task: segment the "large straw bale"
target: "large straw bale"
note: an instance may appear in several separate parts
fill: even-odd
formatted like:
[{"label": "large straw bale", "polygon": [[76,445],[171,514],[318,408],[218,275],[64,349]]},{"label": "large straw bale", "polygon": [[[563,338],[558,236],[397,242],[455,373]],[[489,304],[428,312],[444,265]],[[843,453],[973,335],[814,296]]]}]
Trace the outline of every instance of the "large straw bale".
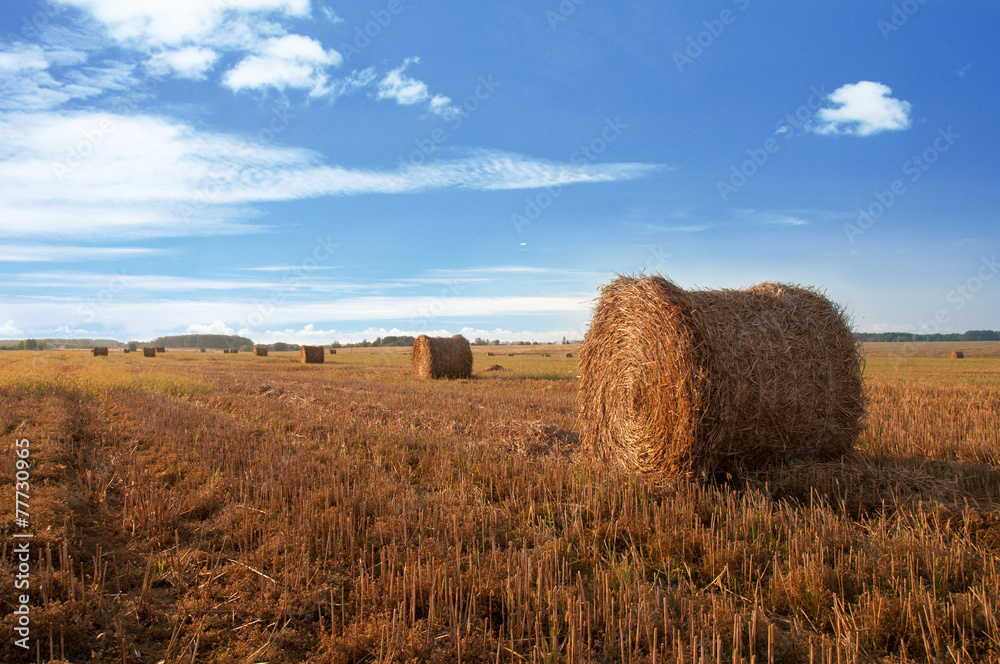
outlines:
[{"label": "large straw bale", "polygon": [[143,347],[143,357],[156,357],[156,351],[155,347]]},{"label": "large straw bale", "polygon": [[844,313],[821,293],[810,288],[766,283],[744,290],[683,290],[661,276],[621,277],[603,287],[590,328],[580,352],[580,403],[582,435],[588,448],[631,469],[675,475],[715,475],[757,467],[770,462],[795,458],[830,459],[848,452],[860,430],[864,406],[861,357]]},{"label": "large straw bale", "polygon": [[95,346],[92,351],[93,356],[108,356],[109,352],[108,347],[99,346]]},{"label": "large straw bale", "polygon": [[956,359],[964,359],[964,353],[961,351],[956,351],[958,350],[950,352],[951,358]]},{"label": "large straw bale", "polygon": [[300,359],[301,363],[315,363],[320,364],[324,363],[324,350],[322,346],[306,346],[304,345],[300,347]]},{"label": "large straw bale", "polygon": [[268,357],[268,350],[267,346],[261,345],[256,345],[253,349],[253,356]]},{"label": "large straw bale", "polygon": [[461,335],[455,335],[451,337],[430,337],[421,334],[414,342],[412,349],[411,364],[415,375],[419,378],[468,378],[472,377],[473,358],[471,347],[467,339]]}]

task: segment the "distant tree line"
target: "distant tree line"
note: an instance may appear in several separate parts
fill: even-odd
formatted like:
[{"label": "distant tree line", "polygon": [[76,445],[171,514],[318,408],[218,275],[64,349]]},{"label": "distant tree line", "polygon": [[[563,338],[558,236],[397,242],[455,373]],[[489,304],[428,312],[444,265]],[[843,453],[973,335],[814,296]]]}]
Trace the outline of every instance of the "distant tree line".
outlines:
[{"label": "distant tree line", "polygon": [[[144,345],[178,348],[203,348],[222,349],[229,348],[250,349],[254,345],[252,340],[243,336],[214,334],[190,334],[186,335],[161,336]],[[140,342],[135,342],[138,347]]]},{"label": "distant tree line", "polygon": [[336,341],[328,346],[332,348],[356,348],[379,347],[408,347],[413,345],[416,337],[410,336],[387,336],[385,337],[379,337],[373,341],[364,340],[360,342],[342,344]]},{"label": "distant tree line", "polygon": [[920,334],[905,332],[859,333],[854,334],[860,341],[881,342],[900,342],[933,341],[1000,341],[1000,332],[989,330],[971,330],[963,333],[933,334]]},{"label": "distant tree line", "polygon": [[0,342],[0,350],[41,350],[64,349],[90,349],[96,346],[106,346],[110,348],[119,348],[124,345],[118,340],[81,338],[73,339],[56,339],[52,338],[40,339],[29,338],[22,340],[7,340]]}]

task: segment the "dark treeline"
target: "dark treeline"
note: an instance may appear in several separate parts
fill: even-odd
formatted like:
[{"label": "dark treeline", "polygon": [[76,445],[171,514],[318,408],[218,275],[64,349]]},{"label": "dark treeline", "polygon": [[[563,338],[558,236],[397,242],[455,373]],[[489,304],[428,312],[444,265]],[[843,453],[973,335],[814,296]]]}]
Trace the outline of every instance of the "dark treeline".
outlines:
[{"label": "dark treeline", "polygon": [[364,340],[361,342],[340,344],[340,342],[335,342],[329,347],[337,348],[342,347],[346,348],[383,347],[407,347],[412,346],[415,340],[414,336],[387,336],[385,337],[380,337],[373,341]]},{"label": "dark treeline", "polygon": [[879,342],[904,342],[927,341],[1000,341],[1000,332],[989,330],[971,330],[963,333],[933,334],[920,334],[904,332],[866,333],[855,333],[856,338],[862,341]]},{"label": "dark treeline", "polygon": [[245,337],[234,335],[206,334],[189,334],[185,335],[162,336],[142,345],[159,346],[177,348],[209,348],[216,349],[235,348],[242,349],[252,347],[253,343],[251,339]]}]

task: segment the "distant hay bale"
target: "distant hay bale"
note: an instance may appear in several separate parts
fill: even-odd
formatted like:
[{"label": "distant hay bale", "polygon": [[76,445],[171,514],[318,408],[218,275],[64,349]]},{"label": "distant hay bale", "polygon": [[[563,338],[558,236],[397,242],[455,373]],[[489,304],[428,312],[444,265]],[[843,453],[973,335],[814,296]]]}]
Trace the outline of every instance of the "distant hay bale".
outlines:
[{"label": "distant hay bale", "polygon": [[962,359],[965,357],[963,352],[961,351],[952,351],[950,355],[952,359]]},{"label": "distant hay bale", "polygon": [[808,288],[766,283],[744,290],[683,290],[661,276],[620,277],[604,287],[580,354],[580,418],[584,443],[593,451],[637,471],[683,475],[737,472],[774,461],[798,458],[829,459],[848,452],[860,430],[864,406],[861,357],[844,313],[821,293]]},{"label": "distant hay bale", "polygon": [[566,353],[565,356],[567,358],[572,358],[573,356],[573,354],[571,353]]},{"label": "distant hay bale", "polygon": [[470,343],[463,335],[455,335],[449,338],[421,335],[413,342],[411,364],[415,375],[419,378],[468,378],[472,377],[473,359]]},{"label": "distant hay bale", "polygon": [[239,349],[237,348],[230,348],[229,351],[230,354],[237,354],[239,353]]},{"label": "distant hay bale", "polygon": [[230,349],[226,348],[227,349],[223,349],[223,353],[225,354],[229,354],[230,353]]},{"label": "distant hay bale", "polygon": [[202,353],[207,353],[206,348],[201,348],[199,352]]},{"label": "distant hay bale", "polygon": [[306,346],[304,345],[300,347],[300,359],[301,363],[312,364],[320,364],[324,363],[324,350],[322,346]]},{"label": "distant hay bale", "polygon": [[489,357],[495,356],[493,352],[488,352],[487,355]]},{"label": "distant hay bale", "polygon": [[109,356],[109,351],[108,347],[99,346],[95,346],[92,351],[93,356]]},{"label": "distant hay bale", "polygon": [[510,357],[514,357],[515,355],[515,353],[508,353],[509,358]]},{"label": "distant hay bale", "polygon": [[156,354],[157,353],[165,353],[165,347],[155,347]]},{"label": "distant hay bale", "polygon": [[332,348],[328,350],[330,355],[335,355],[337,354],[337,350],[335,348]]},{"label": "distant hay bale", "polygon": [[143,357],[156,357],[156,351],[155,347],[143,347]]},{"label": "distant hay bale", "polygon": [[132,351],[128,348],[124,348],[123,351],[123,353],[127,354],[131,352]]},{"label": "distant hay bale", "polygon": [[259,345],[255,345],[252,352],[254,356],[264,357],[268,357],[268,350],[267,346]]}]

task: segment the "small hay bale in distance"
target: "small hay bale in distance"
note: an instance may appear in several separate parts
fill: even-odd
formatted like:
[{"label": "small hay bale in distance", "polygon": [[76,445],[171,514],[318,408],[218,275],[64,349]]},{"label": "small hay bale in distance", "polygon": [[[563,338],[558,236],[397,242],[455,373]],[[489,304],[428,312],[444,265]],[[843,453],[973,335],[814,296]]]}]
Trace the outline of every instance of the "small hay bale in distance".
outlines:
[{"label": "small hay bale in distance", "polygon": [[130,353],[132,351],[128,348],[124,348],[122,352],[126,354]]},{"label": "small hay bale in distance", "polygon": [[566,353],[565,356],[567,358],[572,358],[573,356],[573,354],[571,353]]},{"label": "small hay bale in distance", "polygon": [[156,351],[155,347],[143,347],[143,357],[156,357]]},{"label": "small hay bale in distance", "polygon": [[324,363],[324,350],[322,346],[306,346],[304,345],[300,347],[300,362],[306,364],[320,364]]},{"label": "small hay bale in distance", "polygon": [[264,357],[268,357],[268,350],[267,346],[259,345],[255,345],[252,352],[254,356]]},{"label": "small hay bale in distance", "polygon": [[328,350],[330,355],[335,355],[337,354],[337,350],[335,348],[332,348]]},{"label": "small hay bale in distance", "polygon": [[230,348],[229,351],[230,354],[237,354],[239,353],[239,349],[237,348]]},{"label": "small hay bale in distance", "polygon": [[224,354],[229,354],[230,352],[231,351],[227,348],[222,350]]},{"label": "small hay bale in distance", "polygon": [[109,351],[108,347],[99,346],[95,346],[92,351],[93,356],[97,357],[98,356],[109,356]]},{"label": "small hay bale in distance", "polygon": [[843,311],[814,289],[765,282],[745,290],[684,290],[660,276],[620,277],[604,287],[579,356],[580,368],[579,398],[582,438],[589,449],[632,470],[678,476],[709,476],[754,469],[770,462],[800,458],[835,458],[849,451],[860,431],[865,406],[859,350]]},{"label": "small hay bale in distance", "polygon": [[488,352],[487,355],[489,357],[493,357],[494,355],[494,353],[492,352]]},{"label": "small hay bale in distance", "polygon": [[961,351],[957,351],[957,350],[951,352],[950,357],[953,359],[964,359],[964,353]]},{"label": "small hay bale in distance", "polygon": [[158,353],[165,353],[165,347],[155,347],[155,351]]},{"label": "small hay bale in distance", "polygon": [[472,378],[473,358],[470,344],[466,338],[460,334],[449,337],[430,337],[422,334],[415,340],[412,348],[411,363],[415,377],[420,378]]}]

